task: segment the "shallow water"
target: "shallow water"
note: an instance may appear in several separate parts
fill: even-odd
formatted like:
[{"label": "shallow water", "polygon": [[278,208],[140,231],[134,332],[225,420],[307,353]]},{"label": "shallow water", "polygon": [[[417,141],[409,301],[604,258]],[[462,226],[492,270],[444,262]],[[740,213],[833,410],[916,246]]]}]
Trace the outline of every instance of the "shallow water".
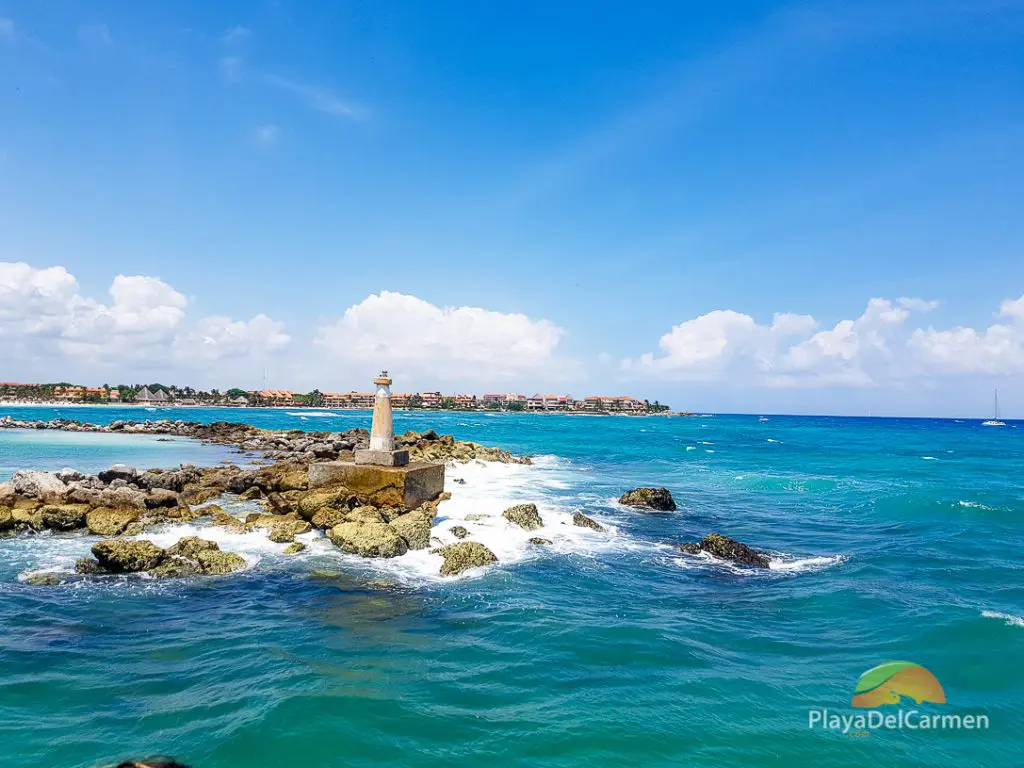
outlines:
[{"label": "shallow water", "polygon": [[[686,419],[398,413],[396,428],[427,428],[542,456],[535,467],[468,464],[447,472],[453,500],[442,504],[435,534],[447,542],[451,525],[462,524],[499,555],[500,566],[453,581],[436,576],[439,557],[420,552],[390,561],[367,562],[344,556],[313,534],[308,552],[290,559],[262,535],[201,531],[245,556],[251,567],[238,576],[189,582],[119,580],[35,588],[17,580],[31,570],[69,567],[92,543],[78,534],[0,541],[0,736],[5,744],[3,766],[94,765],[130,754],[166,752],[199,766],[431,764],[476,758],[500,765],[673,765],[694,759],[705,765],[791,765],[797,757],[813,765],[1015,765],[1024,762],[1018,735],[1024,722],[1024,588],[1022,584],[1024,441],[1016,424],[999,430],[950,421],[731,416]],[[929,668],[943,684],[949,704],[928,711],[986,713],[992,726],[983,732],[878,732],[859,738],[807,729],[809,707],[845,711],[860,673],[888,659],[911,659]],[[126,461],[140,466],[219,462],[223,449],[179,443],[150,444],[121,436],[92,435],[86,453],[0,434],[0,467],[97,468],[96,462]],[[243,421],[273,428],[342,429],[368,423],[366,412],[304,418],[281,411],[96,409],[68,409],[60,415],[94,421],[154,417]],[[669,544],[719,530],[773,554],[772,569],[754,573],[674,552]],[[623,489],[651,483],[670,486],[681,508],[676,514],[639,514],[614,502]],[[519,501],[537,501],[547,528],[528,535],[494,519],[466,522],[466,515],[493,515]],[[565,525],[580,510],[607,526],[601,533]],[[196,530],[178,525],[151,537],[164,544]],[[11,409],[0,414],[50,418],[54,410]],[[550,549],[526,544],[533,534],[553,540]],[[391,591],[367,586],[373,578],[394,582]],[[252,505],[229,501],[227,508],[242,516]]]}]

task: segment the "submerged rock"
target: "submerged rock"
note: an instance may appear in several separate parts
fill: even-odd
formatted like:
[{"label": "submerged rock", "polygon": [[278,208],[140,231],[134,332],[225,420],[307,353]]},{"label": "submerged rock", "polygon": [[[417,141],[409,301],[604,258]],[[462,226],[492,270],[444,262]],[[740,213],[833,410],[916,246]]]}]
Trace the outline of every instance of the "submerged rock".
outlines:
[{"label": "submerged rock", "polygon": [[40,572],[28,575],[24,580],[24,583],[34,586],[54,586],[66,583],[68,575],[57,572]]},{"label": "submerged rock", "polygon": [[159,564],[165,557],[165,551],[148,540],[129,540],[107,539],[92,546],[92,552],[101,567],[115,573],[130,573],[150,570]]},{"label": "submerged rock", "polygon": [[529,503],[517,505],[505,510],[501,515],[506,519],[527,531],[539,529],[543,527],[543,522],[535,504]]},{"label": "submerged rock", "polygon": [[626,492],[619,500],[620,504],[637,508],[645,508],[657,511],[675,511],[677,507],[671,493],[667,488],[642,487]]},{"label": "submerged rock", "polygon": [[752,549],[746,545],[720,534],[712,533],[707,536],[699,543],[685,543],[678,545],[678,549],[682,552],[690,554],[705,552],[721,559],[752,567],[768,568],[770,563],[768,556]]},{"label": "submerged rock", "polygon": [[458,542],[433,551],[441,555],[444,559],[440,569],[440,574],[446,576],[458,575],[469,569],[496,563],[498,559],[491,550],[479,542]]},{"label": "submerged rock", "polygon": [[584,527],[599,531],[605,530],[601,525],[591,518],[581,513],[575,513],[573,516],[573,525],[579,527]]},{"label": "submerged rock", "polygon": [[462,539],[466,538],[469,534],[468,530],[462,526],[453,526],[450,530],[453,535],[458,539]]},{"label": "submerged rock", "polygon": [[544,538],[538,537],[534,537],[529,539],[529,543],[536,545],[551,545],[552,541]]},{"label": "submerged rock", "polygon": [[289,544],[284,550],[284,554],[289,555],[296,554],[305,550],[307,545],[302,542],[296,541]]},{"label": "submerged rock", "polygon": [[100,565],[98,561],[92,558],[79,558],[75,564],[75,572],[79,574],[90,575],[99,575],[109,573]]},{"label": "submerged rock", "polygon": [[365,557],[379,557],[388,558],[403,555],[408,551],[408,544],[389,524],[375,522],[346,522],[333,527],[327,534],[331,541],[343,551]]}]

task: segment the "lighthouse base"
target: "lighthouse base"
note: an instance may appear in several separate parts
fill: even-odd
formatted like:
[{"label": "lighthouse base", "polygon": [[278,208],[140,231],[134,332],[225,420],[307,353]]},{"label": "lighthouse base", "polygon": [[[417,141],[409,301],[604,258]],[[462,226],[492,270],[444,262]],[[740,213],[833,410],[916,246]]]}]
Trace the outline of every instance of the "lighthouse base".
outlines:
[{"label": "lighthouse base", "polygon": [[310,464],[308,475],[309,489],[328,488],[341,486],[348,489],[364,503],[376,506],[401,506],[407,509],[415,509],[423,503],[437,498],[444,489],[445,468],[443,464],[417,462],[403,467],[362,465],[341,461]]},{"label": "lighthouse base", "polygon": [[355,465],[365,465],[388,466],[399,467],[408,465],[409,461],[409,454],[407,450],[399,450],[385,451],[369,449],[370,450],[356,450],[354,456]]}]

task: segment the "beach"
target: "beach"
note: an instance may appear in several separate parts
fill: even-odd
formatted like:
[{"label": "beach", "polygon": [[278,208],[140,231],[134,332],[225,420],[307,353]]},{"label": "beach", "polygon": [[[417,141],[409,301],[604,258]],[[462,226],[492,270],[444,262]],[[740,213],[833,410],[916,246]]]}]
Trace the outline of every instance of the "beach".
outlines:
[{"label": "beach", "polygon": [[[204,521],[173,523],[146,535],[161,546],[198,534],[245,558],[246,568],[231,575],[188,580],[132,578],[35,587],[25,577],[40,570],[67,568],[89,551],[93,536],[49,532],[0,540],[0,612],[5,626],[0,657],[0,725],[8,765],[99,765],[135,753],[169,753],[198,767],[258,764],[432,765],[441,761],[485,759],[499,765],[790,765],[793,752],[818,765],[910,765],[1015,764],[1024,690],[1019,660],[1024,622],[1024,592],[1018,577],[1024,503],[1016,480],[1024,469],[1021,429],[985,430],[976,421],[719,415],[684,419],[577,418],[507,414],[396,412],[396,431],[429,429],[534,457],[531,465],[476,461],[449,464],[434,530],[441,537],[461,525],[496,554],[499,562],[452,578],[437,574],[437,556],[423,550],[371,561],[341,552],[316,531],[301,536],[308,549],[290,557],[263,533],[216,530]],[[860,673],[889,659],[911,659],[941,679],[951,708],[987,713],[993,726],[985,733],[874,733],[862,739],[807,729],[809,709],[846,709]],[[0,430],[0,483],[18,469],[73,467],[91,473],[117,462],[143,467],[250,461],[233,447],[143,435]],[[156,414],[103,406],[0,410],[19,419],[73,418],[98,423],[149,418],[247,422],[263,428],[342,431],[369,425],[366,412],[309,418],[273,409],[162,409]],[[716,530],[769,554],[769,568],[754,570],[674,548]],[[670,488],[679,509],[659,514],[626,507],[616,501],[627,489],[650,485]],[[507,524],[499,512],[519,503],[536,503],[544,528],[528,532]],[[242,519],[257,508],[254,502],[224,497],[223,508]],[[599,522],[601,531],[573,526],[576,512]]]}]

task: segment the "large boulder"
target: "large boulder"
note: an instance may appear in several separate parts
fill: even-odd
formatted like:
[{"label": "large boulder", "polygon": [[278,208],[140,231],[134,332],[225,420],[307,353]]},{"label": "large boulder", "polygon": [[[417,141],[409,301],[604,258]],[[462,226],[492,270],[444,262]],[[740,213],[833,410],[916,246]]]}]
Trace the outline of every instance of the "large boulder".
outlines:
[{"label": "large boulder", "polygon": [[660,511],[675,511],[677,507],[670,491],[663,487],[640,487],[627,492],[619,499],[619,503],[630,507]]},{"label": "large boulder", "polygon": [[140,487],[152,490],[160,489],[177,493],[183,492],[188,484],[196,482],[200,479],[200,472],[194,469],[180,469],[167,471],[157,470],[149,470],[139,475],[136,484]]},{"label": "large boulder", "polygon": [[[377,522],[384,523],[388,522],[380,509],[368,505],[364,505],[351,510],[346,514],[346,522]],[[394,515],[393,519],[399,515]]]},{"label": "large boulder", "polygon": [[92,552],[101,567],[111,572],[118,573],[130,573],[150,570],[158,565],[165,557],[165,551],[148,540],[130,540],[106,539],[92,546]]},{"label": "large boulder", "polygon": [[247,529],[259,529],[267,531],[269,540],[279,543],[287,543],[292,541],[296,535],[309,532],[312,528],[310,523],[300,518],[296,513],[288,515],[272,515],[258,514],[247,520],[245,525]]},{"label": "large boulder", "polygon": [[58,531],[67,531],[85,527],[88,505],[67,505],[48,505],[41,508],[39,512],[42,524],[46,528]]},{"label": "large boulder", "polygon": [[203,572],[199,563],[193,560],[177,556],[169,556],[147,573],[156,578],[182,578],[197,575]]},{"label": "large boulder", "polygon": [[15,528],[16,525],[11,508],[5,506],[0,508],[0,531],[6,531]]},{"label": "large boulder", "polygon": [[205,550],[198,553],[196,559],[203,573],[214,575],[227,574],[247,567],[245,559],[234,553],[215,550]]},{"label": "large boulder", "polygon": [[535,504],[530,503],[528,504],[520,504],[507,509],[502,514],[503,517],[527,531],[536,530],[543,527],[543,521],[539,514]]},{"label": "large boulder", "polygon": [[324,507],[316,512],[311,519],[311,524],[316,528],[323,530],[329,529],[343,522],[348,521],[349,510],[346,508],[340,509],[332,507]]},{"label": "large boulder", "polygon": [[750,567],[769,568],[770,560],[768,556],[752,549],[746,545],[720,534],[713,533],[707,536],[699,543],[685,543],[678,545],[680,551],[690,554],[705,552],[719,558]]},{"label": "large boulder", "polygon": [[426,549],[429,545],[432,519],[429,515],[415,511],[400,516],[391,521],[390,525],[406,542],[411,550]]},{"label": "large boulder", "polygon": [[142,510],[146,508],[146,494],[142,491],[132,488],[123,486],[121,487],[109,487],[100,492],[99,502],[102,506],[127,509],[130,508]]},{"label": "large boulder", "polygon": [[469,569],[499,562],[494,553],[485,546],[477,542],[467,542],[463,541],[443,547],[433,551],[443,556],[444,560],[440,569],[440,574],[446,576],[457,575]]},{"label": "large boulder", "polygon": [[63,499],[68,488],[55,474],[30,470],[22,470],[14,474],[12,481],[14,491],[19,495],[46,501],[58,501]]},{"label": "large boulder", "polygon": [[349,500],[352,495],[346,488],[336,487],[330,488],[314,489],[302,495],[297,504],[297,511],[304,519],[312,521],[316,514],[326,509],[349,509]]},{"label": "large boulder", "polygon": [[108,469],[100,472],[97,475],[103,483],[108,484],[116,480],[123,480],[128,483],[134,483],[137,479],[139,474],[137,469],[123,464],[115,464]]},{"label": "large boulder", "polygon": [[114,509],[106,507],[100,507],[88,511],[85,518],[86,525],[91,533],[98,535],[110,537],[117,536],[123,533],[128,525],[136,521],[140,514],[138,510],[124,509]]},{"label": "large boulder", "polygon": [[12,482],[0,483],[0,506],[11,506],[16,496],[14,485]]},{"label": "large boulder", "polygon": [[256,472],[254,484],[258,486],[265,492],[277,492],[307,490],[308,486],[308,469],[306,465],[286,462],[279,462],[270,466],[262,468]]},{"label": "large boulder", "polygon": [[333,527],[327,534],[331,541],[343,551],[364,557],[387,558],[403,555],[408,551],[408,544],[389,524],[374,522],[346,522]]},{"label": "large boulder", "polygon": [[203,539],[197,536],[190,536],[181,539],[165,551],[168,555],[186,558],[191,560],[195,560],[200,552],[211,550],[220,550],[217,543],[209,540]]},{"label": "large boulder", "polygon": [[169,508],[177,507],[181,502],[179,493],[171,490],[160,488],[151,489],[145,496],[143,502],[148,509]]}]

